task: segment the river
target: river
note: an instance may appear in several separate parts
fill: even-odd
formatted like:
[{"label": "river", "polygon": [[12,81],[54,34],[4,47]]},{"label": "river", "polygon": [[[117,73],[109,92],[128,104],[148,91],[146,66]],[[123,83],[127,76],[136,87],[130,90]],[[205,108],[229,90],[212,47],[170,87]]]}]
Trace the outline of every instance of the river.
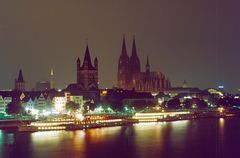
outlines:
[{"label": "river", "polygon": [[187,120],[171,122],[161,123],[136,124],[131,126],[113,127],[72,131],[54,131],[27,133],[20,133],[16,131],[8,131],[0,130],[0,157],[3,158],[50,158],[63,158],[67,157],[80,158],[163,158],[236,158],[240,157],[240,120],[239,116],[234,118],[223,118],[217,119],[213,118],[209,119]]}]

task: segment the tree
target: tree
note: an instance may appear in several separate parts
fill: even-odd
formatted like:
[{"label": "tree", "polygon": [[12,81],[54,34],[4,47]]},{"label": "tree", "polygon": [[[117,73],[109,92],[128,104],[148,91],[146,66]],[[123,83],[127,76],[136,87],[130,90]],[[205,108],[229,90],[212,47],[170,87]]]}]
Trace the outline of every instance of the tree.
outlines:
[{"label": "tree", "polygon": [[168,109],[176,109],[180,107],[180,100],[178,99],[172,99],[168,101],[167,106]]},{"label": "tree", "polygon": [[12,101],[14,102],[10,102],[7,106],[6,110],[7,114],[14,115],[23,114],[24,113],[24,109],[22,107],[20,102],[18,101]]},{"label": "tree", "polygon": [[80,105],[72,101],[69,101],[66,105],[66,109],[70,111],[71,112],[76,112],[80,107]]}]

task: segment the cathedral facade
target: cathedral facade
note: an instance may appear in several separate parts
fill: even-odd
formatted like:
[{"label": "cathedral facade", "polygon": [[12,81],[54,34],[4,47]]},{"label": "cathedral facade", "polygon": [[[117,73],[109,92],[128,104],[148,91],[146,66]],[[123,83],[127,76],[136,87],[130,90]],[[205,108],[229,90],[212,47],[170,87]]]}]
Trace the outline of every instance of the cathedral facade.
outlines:
[{"label": "cathedral facade", "polygon": [[165,90],[170,88],[171,85],[169,80],[165,76],[162,72],[152,72],[150,69],[150,65],[148,57],[147,56],[147,60],[144,73],[141,70],[141,64],[139,58],[137,54],[137,50],[136,45],[135,38],[133,38],[132,49],[132,53],[130,57],[128,56],[127,51],[125,39],[125,37],[123,37],[122,49],[118,64],[118,88],[129,90],[134,89],[137,91],[142,92],[157,92]]}]

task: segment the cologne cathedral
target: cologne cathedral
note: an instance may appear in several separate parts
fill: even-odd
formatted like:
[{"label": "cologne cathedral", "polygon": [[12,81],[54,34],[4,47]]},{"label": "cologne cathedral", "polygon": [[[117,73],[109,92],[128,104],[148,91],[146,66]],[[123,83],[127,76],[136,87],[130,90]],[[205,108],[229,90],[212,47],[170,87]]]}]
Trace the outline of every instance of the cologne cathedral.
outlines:
[{"label": "cologne cathedral", "polygon": [[128,56],[127,51],[125,39],[125,37],[123,37],[122,49],[118,65],[118,88],[129,90],[135,89],[135,91],[144,92],[158,92],[163,91],[170,88],[171,85],[169,80],[165,76],[162,72],[153,72],[150,70],[150,66],[148,56],[147,59],[146,65],[145,69],[145,72],[141,72],[141,64],[137,54],[137,50],[136,45],[135,38],[133,38],[132,51],[132,53],[130,57]]}]

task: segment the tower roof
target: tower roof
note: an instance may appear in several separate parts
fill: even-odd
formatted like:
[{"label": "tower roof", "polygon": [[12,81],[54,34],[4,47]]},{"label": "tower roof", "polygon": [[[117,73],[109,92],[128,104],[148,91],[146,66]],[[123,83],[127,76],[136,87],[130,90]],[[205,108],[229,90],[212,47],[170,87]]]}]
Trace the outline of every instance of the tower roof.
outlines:
[{"label": "tower roof", "polygon": [[86,49],[83,63],[83,67],[86,66],[90,67],[88,68],[93,68],[91,61],[91,59],[89,49],[87,44]]},{"label": "tower roof", "polygon": [[20,82],[24,82],[23,75],[22,74],[22,70],[20,68],[18,77],[17,81]]}]

